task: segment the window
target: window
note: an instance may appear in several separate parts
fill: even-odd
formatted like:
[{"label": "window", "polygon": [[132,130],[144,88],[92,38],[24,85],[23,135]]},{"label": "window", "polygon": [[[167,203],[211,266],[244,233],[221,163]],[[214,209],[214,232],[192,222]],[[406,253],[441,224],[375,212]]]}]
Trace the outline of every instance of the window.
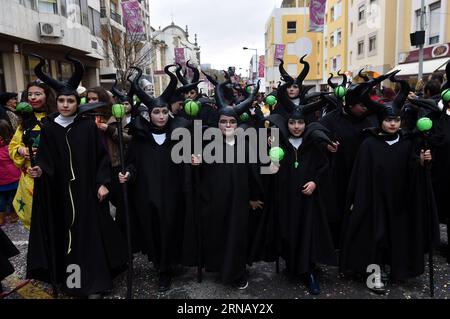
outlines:
[{"label": "window", "polygon": [[439,43],[440,37],[440,32],[441,10],[441,1],[437,1],[429,6],[430,17],[429,22],[430,20],[429,27],[429,43],[430,45],[434,44]]},{"label": "window", "polygon": [[369,52],[373,52],[376,51],[376,47],[377,37],[376,35],[369,37]]},{"label": "window", "polygon": [[416,31],[420,31],[421,27],[420,22],[420,18],[421,10],[419,9],[415,11],[415,29]]},{"label": "window", "polygon": [[330,47],[334,47],[335,45],[335,39],[334,35],[331,35],[330,38]]},{"label": "window", "polygon": [[100,13],[92,8],[90,6],[89,9],[89,13],[88,17],[89,21],[89,27],[92,35],[99,36],[100,36],[101,29],[100,20]]},{"label": "window", "polygon": [[335,21],[335,10],[334,5],[331,9],[330,14],[332,22],[333,21]]},{"label": "window", "polygon": [[117,7],[116,3],[112,2],[110,4],[111,13],[112,12],[116,13],[117,11]]},{"label": "window", "polygon": [[361,23],[365,21],[366,14],[365,9],[365,5],[361,5],[358,9],[358,22]]},{"label": "window", "polygon": [[38,0],[38,6],[39,12],[46,13],[57,14],[57,1],[55,0]]},{"label": "window", "polygon": [[287,24],[287,33],[296,33],[296,21],[288,21]]},{"label": "window", "polygon": [[342,69],[342,59],[340,55],[337,56],[330,59],[331,71],[333,72],[340,71],[338,70]]},{"label": "window", "polygon": [[317,62],[317,75],[320,75],[320,62]]},{"label": "window", "polygon": [[342,38],[342,33],[340,29],[338,29],[337,34],[337,46],[341,44]]},{"label": "window", "polygon": [[362,41],[358,41],[358,56],[363,56],[364,54],[364,40],[360,40]]},{"label": "window", "polygon": [[81,24],[81,9],[80,0],[66,0],[67,6],[67,18],[72,22]]},{"label": "window", "polygon": [[65,81],[69,80],[73,73],[72,66],[72,64],[71,63],[63,62],[58,62],[60,73],[60,79],[61,81]]},{"label": "window", "polygon": [[27,8],[34,10],[36,10],[35,0],[21,0],[21,4],[23,5]]},{"label": "window", "polygon": [[440,43],[439,42],[439,37],[440,39],[439,34],[438,36],[434,36],[429,38],[429,44],[431,45]]},{"label": "window", "polygon": [[339,19],[342,15],[342,2],[340,1],[336,4],[335,9],[335,20]]},{"label": "window", "polygon": [[350,23],[350,35],[354,34],[353,33],[353,23],[354,22]]},{"label": "window", "polygon": [[320,54],[320,41],[318,41],[317,44],[317,53]]},{"label": "window", "polygon": [[[36,66],[40,61],[36,58],[32,56],[25,55],[24,57],[25,61],[24,68],[24,74],[25,86],[30,82],[31,82],[37,79],[37,78],[34,72],[34,69]],[[44,68],[43,69],[44,72],[48,74],[52,72],[51,71],[49,65],[49,60],[46,60],[46,64]]]},{"label": "window", "polygon": [[369,5],[369,15],[372,16],[376,16],[377,14],[377,10],[378,8],[376,7],[377,3],[377,0],[370,0]]}]

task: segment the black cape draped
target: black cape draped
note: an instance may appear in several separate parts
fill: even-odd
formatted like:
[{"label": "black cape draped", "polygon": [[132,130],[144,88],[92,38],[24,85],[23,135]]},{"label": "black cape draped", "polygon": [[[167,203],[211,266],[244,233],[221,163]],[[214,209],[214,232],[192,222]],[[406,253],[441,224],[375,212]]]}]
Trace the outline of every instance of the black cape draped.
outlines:
[{"label": "black cape draped", "polygon": [[396,280],[401,280],[421,275],[424,271],[424,255],[429,248],[430,238],[435,245],[439,233],[436,211],[431,187],[427,187],[424,170],[419,164],[419,159],[416,155],[415,147],[411,137],[400,135],[400,141],[390,146],[374,129],[368,138],[362,144],[356,158],[348,190],[347,205],[348,212],[345,217],[342,238],[340,265],[342,272],[353,271],[364,274],[368,265],[373,264],[387,264],[391,266],[391,279]]},{"label": "black cape draped", "polygon": [[376,119],[373,117],[357,118],[344,114],[342,110],[337,109],[323,117],[319,122],[330,131],[330,137],[334,142],[338,141],[340,143],[338,152],[334,154],[330,154],[330,164],[328,168],[320,178],[319,183],[321,190],[321,200],[324,204],[331,230],[335,247],[339,248],[342,221],[344,215],[347,189],[355,158],[360,145],[363,140],[363,131],[364,129],[378,126]]},{"label": "black cape draped", "polygon": [[[228,284],[242,279],[245,275],[247,262],[249,253],[248,249],[249,215],[249,200],[261,200],[262,194],[262,187],[260,183],[257,163],[250,163],[247,156],[251,150],[246,139],[237,136],[236,144],[232,147],[224,142],[223,163],[204,163],[199,167],[198,178],[198,202],[200,207],[202,254],[202,265],[208,271],[218,272],[223,283]],[[237,163],[238,143],[245,143],[246,163]],[[226,163],[226,155],[234,151],[235,163]],[[194,251],[191,256],[198,255]]]},{"label": "black cape draped", "polygon": [[[110,166],[108,156],[100,141],[99,132],[93,119],[81,116],[76,118],[74,122],[65,128],[54,122],[52,118],[42,126],[40,146],[36,160],[36,165],[40,166],[43,172],[41,178],[35,180],[32,217],[27,260],[27,278],[37,279],[56,285],[62,284],[64,290],[76,295],[87,295],[112,289],[112,278],[126,268],[126,244],[109,212],[108,199],[99,204],[97,196],[98,188],[102,185],[108,186],[110,179]],[[81,287],[70,288],[66,287],[66,279],[71,273],[67,266],[75,264],[81,268]]]},{"label": "black cape draped", "polygon": [[8,259],[14,257],[20,253],[4,232],[0,228],[0,281],[2,280],[14,272],[14,268]]},{"label": "black cape draped", "polygon": [[[269,205],[261,224],[254,242],[253,251],[254,256],[262,256],[263,260],[272,261],[274,256],[280,256],[285,260],[288,273],[295,274],[303,274],[309,272],[316,263],[335,265],[337,261],[334,252],[333,244],[325,212],[319,200],[320,187],[317,188],[312,196],[307,196],[302,193],[303,186],[310,181],[317,184],[320,177],[328,166],[328,159],[320,142],[316,140],[314,131],[321,126],[316,123],[307,127],[301,146],[297,149],[285,138],[281,138],[280,145],[285,151],[285,157],[280,163],[280,167],[278,173],[270,177],[269,187],[266,191],[266,201]],[[273,239],[275,243],[267,241]],[[295,162],[299,162],[296,168]]]},{"label": "black cape draped", "polygon": [[131,179],[129,184],[130,216],[132,227],[132,232],[133,251],[140,251],[148,256],[149,260],[162,272],[167,272],[180,263],[182,256],[181,252],[182,246],[185,203],[185,181],[187,177],[187,169],[186,164],[175,164],[171,157],[171,152],[175,142],[171,140],[171,130],[175,127],[172,119],[167,125],[171,127],[166,133],[166,139],[161,146],[156,142],[151,132],[151,124],[139,115],[130,129],[132,139],[128,149],[127,169],[131,174]]}]

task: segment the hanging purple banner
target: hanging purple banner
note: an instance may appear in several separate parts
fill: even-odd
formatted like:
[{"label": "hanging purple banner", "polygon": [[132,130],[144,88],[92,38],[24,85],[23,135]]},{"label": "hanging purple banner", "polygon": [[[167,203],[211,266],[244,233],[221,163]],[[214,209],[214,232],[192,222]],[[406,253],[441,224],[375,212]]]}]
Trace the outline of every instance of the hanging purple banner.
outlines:
[{"label": "hanging purple banner", "polygon": [[274,61],[275,66],[279,66],[280,63],[278,59],[284,59],[285,45],[283,44],[275,44],[275,48]]},{"label": "hanging purple banner", "polygon": [[265,56],[261,56],[259,57],[258,74],[259,78],[263,78],[265,75]]},{"label": "hanging purple banner", "polygon": [[324,30],[324,21],[326,6],[326,0],[310,0],[310,15],[309,28],[308,32],[323,32]]},{"label": "hanging purple banner", "polygon": [[128,1],[124,1],[121,3],[123,16],[123,21],[126,28],[128,34],[139,35],[145,35],[145,31],[140,9],[140,6],[138,0],[130,0]]},{"label": "hanging purple banner", "polygon": [[180,65],[184,66],[186,62],[185,55],[185,49],[183,48],[175,48],[174,51],[175,59],[175,63],[179,63]]}]

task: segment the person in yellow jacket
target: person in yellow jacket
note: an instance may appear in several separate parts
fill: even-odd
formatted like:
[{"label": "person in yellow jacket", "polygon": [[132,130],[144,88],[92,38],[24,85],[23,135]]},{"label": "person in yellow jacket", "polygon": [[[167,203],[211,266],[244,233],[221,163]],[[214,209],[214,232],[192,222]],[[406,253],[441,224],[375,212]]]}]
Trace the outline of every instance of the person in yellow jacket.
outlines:
[{"label": "person in yellow jacket", "polygon": [[52,89],[44,83],[35,81],[28,84],[26,90],[27,102],[32,106],[32,113],[21,113],[21,122],[16,131],[9,145],[9,155],[13,162],[21,171],[21,175],[17,191],[13,201],[13,205],[16,212],[25,227],[29,230],[31,220],[34,180],[28,175],[27,170],[31,165],[29,144],[32,148],[34,154],[39,146],[39,136],[42,122],[44,118],[55,110],[55,95]]}]

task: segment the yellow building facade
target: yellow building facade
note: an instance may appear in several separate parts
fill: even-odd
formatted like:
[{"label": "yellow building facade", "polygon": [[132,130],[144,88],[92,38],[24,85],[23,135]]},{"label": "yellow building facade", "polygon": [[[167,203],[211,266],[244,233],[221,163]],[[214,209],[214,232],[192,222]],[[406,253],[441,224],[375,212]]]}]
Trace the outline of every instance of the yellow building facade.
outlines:
[{"label": "yellow building facade", "polygon": [[307,54],[306,60],[310,65],[310,71],[306,79],[305,84],[310,85],[320,85],[323,81],[323,33],[308,32],[309,26],[309,1],[299,0],[293,1],[283,1],[281,7],[274,9],[266,24],[265,41],[266,67],[266,89],[270,91],[271,87],[277,86],[280,79],[280,74],[274,60],[276,44],[281,44],[285,45],[285,49],[283,59],[285,63],[285,68],[291,76],[295,77],[302,71],[303,66],[299,61],[302,56]]},{"label": "yellow building facade", "polygon": [[337,76],[337,71],[345,72],[348,68],[347,58],[348,48],[348,0],[328,0],[327,3],[325,19],[324,40],[324,64],[326,76],[331,73]]}]

